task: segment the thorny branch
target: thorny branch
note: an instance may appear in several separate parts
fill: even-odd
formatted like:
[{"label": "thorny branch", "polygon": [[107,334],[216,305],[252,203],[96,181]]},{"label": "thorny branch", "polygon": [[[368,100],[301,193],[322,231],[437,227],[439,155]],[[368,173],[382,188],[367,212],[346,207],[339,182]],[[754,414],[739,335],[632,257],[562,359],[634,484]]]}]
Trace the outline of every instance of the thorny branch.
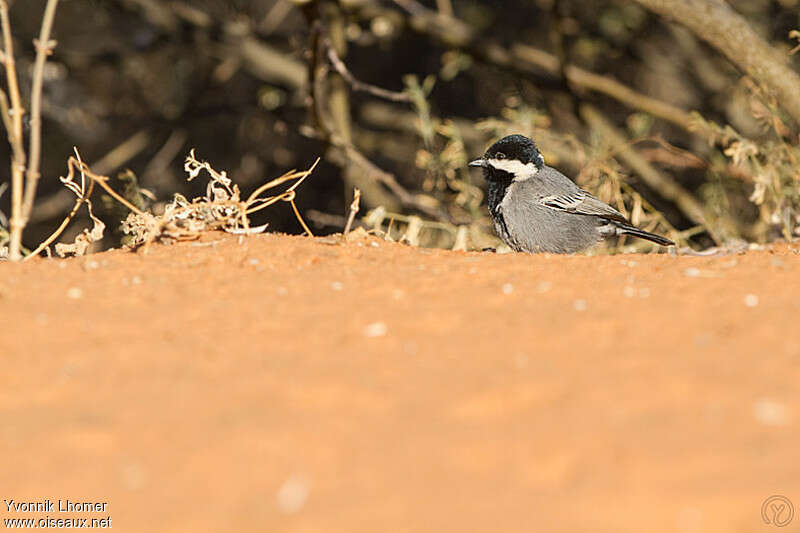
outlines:
[{"label": "thorny branch", "polygon": [[41,157],[41,102],[44,71],[45,62],[57,43],[50,40],[50,36],[57,6],[59,0],[48,0],[42,22],[39,38],[35,42],[37,51],[33,73],[33,77],[31,93],[31,107],[29,149],[29,163],[26,175],[26,181],[22,212],[23,224],[27,223],[34,203],[38,181],[40,177],[39,169]]},{"label": "thorny branch", "polygon": [[714,47],[744,72],[776,93],[782,107],[800,124],[800,76],[788,64],[785,56],[773,48],[752,29],[745,18],[734,11],[728,3],[720,0],[635,0],[640,4],[650,10],[680,23]]},{"label": "thorny branch", "polygon": [[[62,234],[84,203],[87,205],[90,217],[94,223],[94,229],[90,232],[85,232],[76,239],[76,249],[80,245],[84,252],[89,243],[99,240],[102,236],[105,225],[94,216],[90,198],[94,189],[95,179],[87,175],[88,167],[80,160],[80,155],[76,148],[75,156],[71,156],[68,161],[68,175],[59,179],[76,197],[74,206],[62,222],[38,247],[25,257],[23,261],[27,261],[37,256],[46,249]],[[75,183],[75,173],[77,169],[81,176],[80,184]],[[88,189],[85,180],[89,177]]]},{"label": "thorny branch", "polygon": [[597,74],[573,65],[562,66],[558,58],[554,55],[529,45],[517,44],[508,49],[494,41],[478,37],[472,27],[457,18],[443,15],[426,7],[415,0],[395,0],[393,1],[412,17],[411,26],[421,33],[429,35],[446,45],[461,49],[480,60],[539,82],[542,72],[552,76],[559,76],[563,73],[569,82],[576,87],[599,92],[633,108],[638,109],[675,124],[688,131],[706,137],[706,132],[698,128],[690,113],[675,106],[640,93],[623,84],[611,77]]},{"label": "thorny branch", "polygon": [[355,78],[341,59],[327,36],[322,36],[322,43],[327,51],[327,57],[334,68],[348,83],[354,90],[368,93],[376,97],[395,102],[400,102],[411,103],[413,99],[405,92],[398,92],[392,91],[363,82]]},{"label": "thorny branch", "polygon": [[2,107],[3,120],[12,150],[11,173],[11,217],[9,223],[10,227],[9,260],[18,261],[21,257],[21,241],[22,231],[25,225],[22,213],[23,193],[23,175],[26,163],[26,155],[23,147],[22,128],[22,120],[24,111],[22,107],[17,76],[8,10],[8,6],[5,0],[0,0],[0,24],[2,25],[3,49],[2,59],[4,64],[10,100],[10,106],[5,93],[0,90],[0,103]]},{"label": "thorny branch", "polygon": [[309,108],[316,127],[315,136],[341,151],[347,161],[363,170],[368,178],[383,184],[398,198],[403,205],[416,209],[439,220],[447,219],[447,215],[435,206],[421,200],[410,192],[398,182],[394,175],[380,168],[372,162],[355,147],[352,143],[345,140],[339,132],[335,131],[325,115],[324,104],[326,100],[325,85],[326,66],[322,61],[321,48],[333,49],[320,19],[312,21],[308,48],[309,62],[307,71],[309,76],[310,100]]}]

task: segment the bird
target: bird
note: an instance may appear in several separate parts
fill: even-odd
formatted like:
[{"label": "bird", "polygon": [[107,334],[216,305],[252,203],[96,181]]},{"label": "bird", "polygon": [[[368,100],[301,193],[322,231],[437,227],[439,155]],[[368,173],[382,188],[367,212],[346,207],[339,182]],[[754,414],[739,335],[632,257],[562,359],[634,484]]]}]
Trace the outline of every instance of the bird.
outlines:
[{"label": "bird", "polygon": [[674,245],[673,241],[633,226],[620,212],[579,187],[569,178],[554,168],[546,165],[543,157],[533,140],[523,135],[513,134],[502,138],[490,146],[483,157],[470,162],[469,167],[481,167],[488,186],[488,206],[497,234],[511,249],[518,252],[570,254],[584,250],[611,236],[629,235],[648,240],[662,246]]}]

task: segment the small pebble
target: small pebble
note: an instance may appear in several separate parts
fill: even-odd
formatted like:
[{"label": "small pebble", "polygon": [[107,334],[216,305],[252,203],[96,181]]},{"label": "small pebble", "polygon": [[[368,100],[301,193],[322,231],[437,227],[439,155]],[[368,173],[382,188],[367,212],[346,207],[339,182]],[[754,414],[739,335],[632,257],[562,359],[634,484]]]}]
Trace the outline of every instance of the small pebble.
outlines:
[{"label": "small pebble", "polygon": [[248,262],[249,262],[250,265],[257,265],[260,263],[259,259],[255,258],[250,258]]},{"label": "small pebble", "polygon": [[587,308],[587,301],[583,299],[579,299],[574,301],[574,309],[579,312],[585,311]]},{"label": "small pebble", "polygon": [[744,302],[747,307],[756,307],[759,303],[759,299],[757,295],[753,294],[747,294],[744,299]]},{"label": "small pebble", "polygon": [[545,293],[551,290],[553,284],[549,281],[540,281],[537,286],[537,289],[536,289],[538,293]]},{"label": "small pebble", "polygon": [[505,283],[502,287],[502,292],[507,295],[509,295],[513,293],[513,285],[510,283]]},{"label": "small pebble", "polygon": [[699,277],[701,274],[700,270],[694,267],[690,267],[690,268],[685,269],[684,274],[685,276],[690,277]]},{"label": "small pebble", "polygon": [[136,275],[131,278],[131,283],[134,285],[139,285],[142,283],[142,279],[140,276]]},{"label": "small pebble", "polygon": [[293,475],[283,483],[277,492],[276,497],[277,505],[281,511],[288,514],[292,514],[301,510],[307,500],[310,493],[310,487],[308,481],[304,478],[299,476]]},{"label": "small pebble", "polygon": [[88,260],[83,263],[83,266],[84,270],[93,270],[98,269],[100,265],[98,261],[94,260]]},{"label": "small pebble", "polygon": [[337,291],[339,291],[343,290],[343,283],[338,281],[335,281],[331,283],[331,286],[332,290]]},{"label": "small pebble", "polygon": [[67,290],[67,297],[73,299],[78,299],[82,298],[83,294],[83,290],[77,287],[72,287]]},{"label": "small pebble", "polygon": [[376,322],[368,325],[364,328],[364,335],[371,338],[384,336],[388,333],[388,328],[386,324],[382,322]]},{"label": "small pebble", "polygon": [[765,398],[761,398],[754,403],[753,408],[754,418],[763,425],[772,426],[786,426],[790,421],[790,412],[786,405],[771,399]]},{"label": "small pebble", "polygon": [[370,243],[370,246],[377,248],[381,247],[380,246],[379,243],[373,241],[373,242]]},{"label": "small pebble", "polygon": [[635,296],[636,292],[636,290],[631,286],[625,286],[623,290],[623,295],[628,298],[631,298]]}]

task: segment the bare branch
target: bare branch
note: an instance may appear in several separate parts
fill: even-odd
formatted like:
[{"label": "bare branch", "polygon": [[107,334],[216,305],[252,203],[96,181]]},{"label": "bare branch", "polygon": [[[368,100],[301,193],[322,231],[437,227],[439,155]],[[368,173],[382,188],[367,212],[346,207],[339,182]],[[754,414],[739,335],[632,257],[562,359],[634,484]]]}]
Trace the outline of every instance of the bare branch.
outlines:
[{"label": "bare branch", "polygon": [[[353,165],[361,170],[361,184],[362,194],[366,201],[365,186],[376,190],[372,193],[383,193],[383,189],[372,187],[373,183],[382,183],[402,205],[416,209],[440,220],[448,217],[441,210],[431,204],[421,200],[411,193],[398,182],[394,175],[383,170],[373,163],[364,155],[347,139],[330,124],[323,110],[324,88],[324,77],[327,71],[321,56],[321,50],[325,36],[320,20],[313,20],[311,24],[309,43],[310,60],[307,69],[310,98],[309,108],[315,128],[312,132],[310,127],[303,133],[323,141],[337,149],[343,160],[342,167]],[[384,193],[388,200],[394,199]],[[377,205],[387,202],[376,202]]]},{"label": "bare branch", "polygon": [[796,120],[800,124],[800,77],[788,64],[786,57],[773,48],[752,29],[744,17],[735,12],[727,3],[721,0],[635,0],[640,4],[656,13],[680,23],[721,52],[736,66],[751,77],[774,91],[781,105]]},{"label": "bare branch", "polygon": [[[592,106],[586,105],[581,108],[581,112],[585,120],[614,146],[620,148],[619,156],[622,161],[638,174],[647,185],[655,190],[665,198],[671,201],[693,222],[706,228],[713,237],[713,233],[706,221],[703,207],[693,195],[670,177],[663,174],[657,170],[632,147],[628,143],[626,138]],[[718,238],[714,238],[718,243]]]},{"label": "bare branch", "polygon": [[559,76],[563,73],[573,86],[604,94],[630,107],[641,110],[673,123],[688,131],[705,136],[705,132],[696,130],[696,124],[690,113],[675,106],[640,93],[612,78],[594,73],[573,65],[562,66],[557,56],[527,45],[517,44],[508,49],[493,41],[478,38],[471,26],[456,18],[444,16],[420,4],[414,0],[393,0],[412,16],[411,24],[416,30],[432,36],[448,45],[460,48],[484,62],[506,69],[525,77],[536,77],[543,73],[553,76]]},{"label": "bare branch", "polygon": [[39,38],[35,43],[37,51],[34,68],[31,95],[31,107],[29,149],[29,162],[25,178],[25,190],[22,211],[23,224],[27,224],[34,202],[38,181],[40,177],[39,169],[41,157],[41,99],[44,71],[47,56],[51,54],[56,43],[50,40],[51,33],[57,6],[59,0],[48,0],[43,17]]},{"label": "bare branch", "polygon": [[21,247],[22,233],[25,223],[22,215],[24,170],[26,163],[26,155],[23,147],[22,132],[22,119],[24,112],[22,108],[15,62],[8,10],[6,0],[0,0],[0,22],[2,26],[3,42],[3,61],[5,69],[10,100],[10,108],[5,93],[0,98],[2,105],[3,121],[7,130],[10,144],[12,148],[11,177],[12,184],[11,201],[12,211],[10,221],[9,259],[14,262],[21,259]]},{"label": "bare branch", "polygon": [[395,102],[411,102],[410,96],[404,92],[397,92],[384,89],[361,81],[355,78],[341,59],[327,36],[322,37],[323,46],[327,48],[327,56],[333,67],[347,82],[351,86],[353,90],[365,92],[377,97]]},{"label": "bare branch", "polygon": [[82,173],[81,187],[77,188],[67,187],[76,196],[72,210],[68,214],[63,220],[61,224],[34,250],[24,259],[26,261],[36,257],[61,235],[84,203],[89,202],[94,188],[95,181],[90,178],[87,190],[84,173],[85,170],[84,165],[76,158],[71,157],[68,161],[68,176],[62,179],[62,183],[74,183],[74,174],[76,169]]}]

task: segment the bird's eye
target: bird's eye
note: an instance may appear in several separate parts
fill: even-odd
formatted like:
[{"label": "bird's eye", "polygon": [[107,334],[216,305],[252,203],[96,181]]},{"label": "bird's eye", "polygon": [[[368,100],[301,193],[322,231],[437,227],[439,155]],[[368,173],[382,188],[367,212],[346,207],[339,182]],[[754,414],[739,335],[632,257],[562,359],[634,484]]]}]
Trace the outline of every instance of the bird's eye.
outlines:
[{"label": "bird's eye", "polygon": [[496,159],[501,160],[505,159],[506,157],[506,155],[502,152],[498,152],[495,156]]}]

